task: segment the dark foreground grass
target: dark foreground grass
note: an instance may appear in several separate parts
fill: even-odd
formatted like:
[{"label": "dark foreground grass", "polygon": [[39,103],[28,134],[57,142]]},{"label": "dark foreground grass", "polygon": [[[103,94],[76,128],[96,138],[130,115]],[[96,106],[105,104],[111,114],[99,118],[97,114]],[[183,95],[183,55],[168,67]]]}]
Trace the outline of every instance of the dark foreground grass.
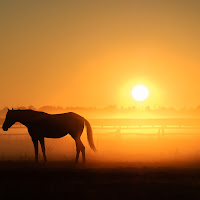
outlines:
[{"label": "dark foreground grass", "polygon": [[123,165],[113,163],[108,165],[102,163],[98,164],[90,164],[86,167],[73,168],[72,163],[70,162],[51,162],[45,165],[43,164],[36,165],[32,162],[28,161],[24,162],[14,162],[2,161],[0,164],[0,196],[2,200],[9,197],[28,199],[65,199],[145,199],[200,199],[200,168],[194,166],[190,167],[159,167],[151,166],[147,167],[141,166],[137,166],[123,163]]}]

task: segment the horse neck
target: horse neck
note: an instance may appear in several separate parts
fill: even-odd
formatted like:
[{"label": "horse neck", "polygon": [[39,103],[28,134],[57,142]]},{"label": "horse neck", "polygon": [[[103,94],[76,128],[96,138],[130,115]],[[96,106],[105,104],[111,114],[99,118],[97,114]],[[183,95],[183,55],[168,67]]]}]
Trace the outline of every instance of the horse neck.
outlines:
[{"label": "horse neck", "polygon": [[24,111],[18,111],[17,115],[16,116],[16,122],[19,122],[27,127],[29,124],[30,120],[30,116],[28,112]]}]

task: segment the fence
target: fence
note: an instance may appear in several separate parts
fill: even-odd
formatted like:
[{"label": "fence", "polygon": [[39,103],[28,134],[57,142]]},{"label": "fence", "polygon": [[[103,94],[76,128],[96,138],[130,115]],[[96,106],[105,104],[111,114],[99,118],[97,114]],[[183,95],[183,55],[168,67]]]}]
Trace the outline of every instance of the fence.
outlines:
[{"label": "fence", "polygon": [[[188,130],[188,133],[188,134],[192,134],[190,130],[199,130],[199,134],[200,134],[200,119],[198,118],[159,118],[157,119],[90,119],[89,122],[91,123],[92,129],[97,130],[95,129],[104,130],[113,130],[113,133],[117,135],[121,135],[123,131],[121,130],[129,130],[130,134],[134,134],[130,131],[137,130],[158,130],[154,133],[159,136],[164,135],[165,135],[166,130],[184,130],[184,131]],[[19,128],[24,128],[24,126],[19,123],[17,123],[12,127]],[[5,119],[0,119],[0,125],[2,125],[4,120]],[[18,135],[16,134],[8,134],[11,135]],[[19,132],[19,135],[26,135],[24,134],[20,134]]]},{"label": "fence", "polygon": [[[161,118],[157,119],[94,119],[90,120],[90,121],[92,125],[93,129],[110,129],[115,130],[116,134],[119,135],[123,134],[121,130],[144,130],[157,129],[156,133],[158,136],[163,135],[165,135],[166,130],[199,130],[199,134],[200,132],[200,119],[194,118]],[[192,134],[189,131],[188,134]]]}]

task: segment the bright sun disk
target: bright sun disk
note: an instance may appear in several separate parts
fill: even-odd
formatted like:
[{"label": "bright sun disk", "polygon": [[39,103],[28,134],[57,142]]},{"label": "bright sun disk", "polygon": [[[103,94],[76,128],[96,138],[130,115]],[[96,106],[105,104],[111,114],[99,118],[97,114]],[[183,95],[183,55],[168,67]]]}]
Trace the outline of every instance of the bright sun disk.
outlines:
[{"label": "bright sun disk", "polygon": [[142,101],[146,99],[148,97],[149,93],[149,92],[146,86],[142,85],[136,85],[132,90],[132,94],[133,98],[137,101]]}]

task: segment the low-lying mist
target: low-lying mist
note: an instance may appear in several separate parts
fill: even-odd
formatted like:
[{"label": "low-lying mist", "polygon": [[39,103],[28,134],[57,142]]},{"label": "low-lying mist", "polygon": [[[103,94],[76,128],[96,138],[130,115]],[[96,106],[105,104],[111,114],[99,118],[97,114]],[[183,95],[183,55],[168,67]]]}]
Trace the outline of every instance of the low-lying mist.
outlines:
[{"label": "low-lying mist", "polygon": [[[157,163],[161,164],[166,162],[170,162],[175,164],[183,161],[186,162],[198,162],[200,159],[200,136],[197,132],[189,134],[174,132],[167,132],[163,135],[157,135],[155,129],[155,134],[149,133],[145,130],[135,133],[122,132],[121,134],[116,134],[116,132],[111,130],[109,131],[103,131],[94,129],[93,132],[94,141],[98,152],[93,152],[88,145],[86,131],[83,132],[81,139],[86,148],[86,157],[87,161],[96,163],[105,162],[138,163],[136,162],[152,163],[150,164]],[[7,132],[0,131],[0,160],[34,160],[34,151],[32,141],[25,128],[21,129],[12,128]],[[47,159],[50,161],[73,161],[75,157],[75,141],[68,135],[59,139],[45,139]],[[39,159],[42,160],[42,153],[39,145]]]}]

